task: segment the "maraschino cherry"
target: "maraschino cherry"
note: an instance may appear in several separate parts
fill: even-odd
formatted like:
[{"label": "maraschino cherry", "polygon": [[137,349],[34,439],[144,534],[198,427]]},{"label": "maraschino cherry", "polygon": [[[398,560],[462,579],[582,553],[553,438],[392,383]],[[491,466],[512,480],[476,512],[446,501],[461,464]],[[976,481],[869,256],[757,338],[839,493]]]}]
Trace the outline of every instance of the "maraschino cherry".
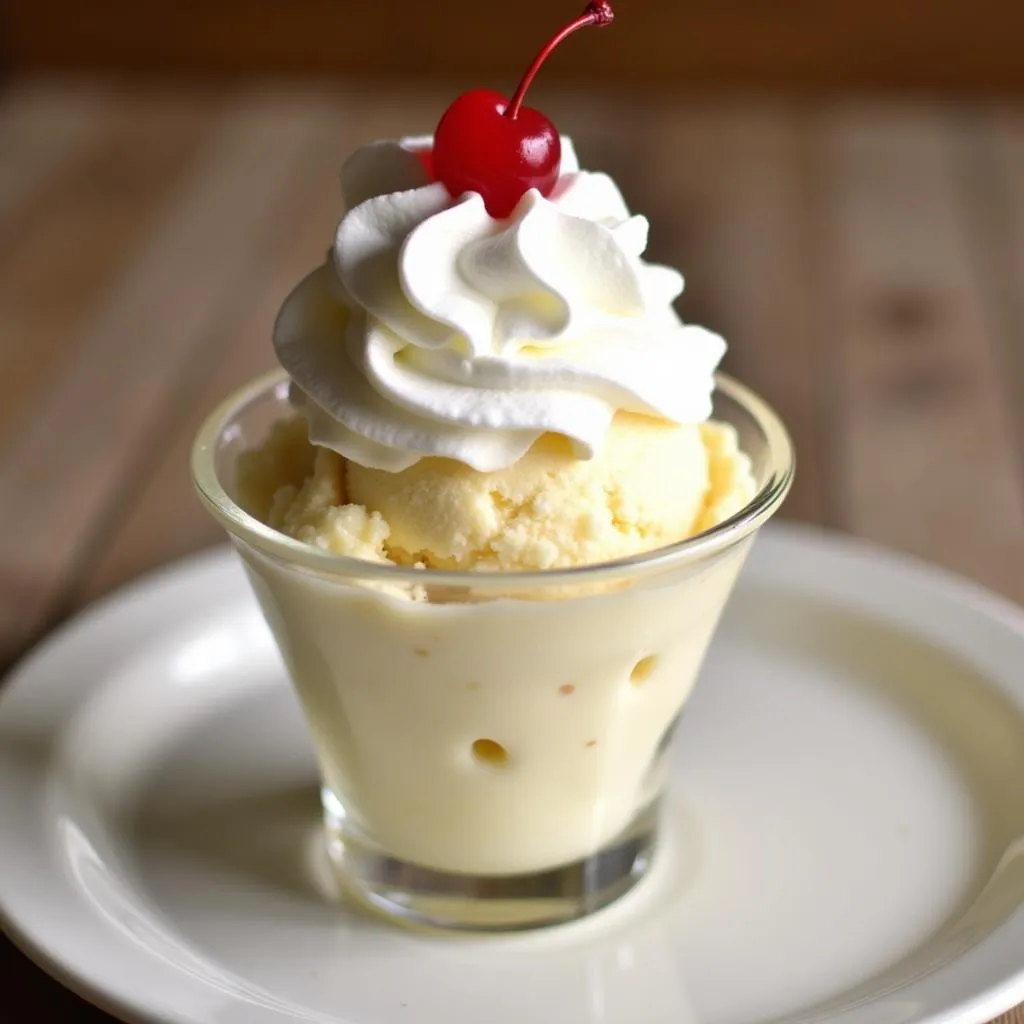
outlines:
[{"label": "maraschino cherry", "polygon": [[538,189],[543,196],[551,195],[559,177],[561,154],[560,137],[552,122],[537,110],[522,105],[526,93],[539,69],[554,49],[569,36],[584,27],[609,25],[615,16],[609,0],[592,0],[581,15],[555,35],[540,52],[520,83],[511,101],[492,90],[473,90],[458,97],[442,116],[435,133],[433,153],[433,174],[454,197],[469,191],[479,192],[490,216],[500,219],[509,217],[522,197],[529,189]]}]

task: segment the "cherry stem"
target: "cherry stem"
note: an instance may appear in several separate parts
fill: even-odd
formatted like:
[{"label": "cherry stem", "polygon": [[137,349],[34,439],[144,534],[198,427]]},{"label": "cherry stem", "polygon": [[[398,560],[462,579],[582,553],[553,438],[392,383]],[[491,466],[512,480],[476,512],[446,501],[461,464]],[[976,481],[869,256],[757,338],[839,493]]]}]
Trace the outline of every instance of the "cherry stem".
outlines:
[{"label": "cherry stem", "polygon": [[513,120],[518,116],[527,91],[538,71],[553,51],[567,38],[582,28],[590,26],[607,26],[614,20],[614,13],[609,0],[590,0],[582,15],[566,26],[548,42],[535,59],[521,81],[511,101],[503,114]]}]

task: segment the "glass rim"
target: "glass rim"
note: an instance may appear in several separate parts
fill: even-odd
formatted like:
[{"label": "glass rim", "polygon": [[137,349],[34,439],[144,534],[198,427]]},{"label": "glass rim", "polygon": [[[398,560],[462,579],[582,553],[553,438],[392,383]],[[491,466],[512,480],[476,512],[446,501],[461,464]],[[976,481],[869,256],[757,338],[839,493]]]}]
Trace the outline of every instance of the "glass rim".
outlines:
[{"label": "glass rim", "polygon": [[451,570],[427,569],[379,563],[324,551],[273,529],[242,509],[222,486],[215,468],[216,443],[238,410],[289,381],[288,374],[277,367],[247,382],[229,395],[209,414],[195,437],[190,459],[192,480],[202,502],[232,537],[239,537],[266,556],[325,575],[400,584],[513,589],[613,579],[694,562],[732,546],[758,528],[776,511],[790,489],[795,470],[795,454],[787,429],[772,408],[753,391],[726,374],[716,373],[716,389],[743,408],[763,433],[768,449],[767,480],[755,496],[732,516],[704,532],[666,546],[609,561],[549,570]]}]

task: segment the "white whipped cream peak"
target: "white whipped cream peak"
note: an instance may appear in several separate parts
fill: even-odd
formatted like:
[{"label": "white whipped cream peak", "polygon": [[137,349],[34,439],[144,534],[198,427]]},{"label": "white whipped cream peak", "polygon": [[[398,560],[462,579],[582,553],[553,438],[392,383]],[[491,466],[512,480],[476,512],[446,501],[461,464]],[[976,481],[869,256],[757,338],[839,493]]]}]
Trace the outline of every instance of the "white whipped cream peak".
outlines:
[{"label": "white whipped cream peak", "polygon": [[484,472],[514,464],[546,431],[566,435],[581,459],[595,456],[617,410],[641,413],[680,423],[704,421],[710,414],[715,370],[727,347],[719,336],[681,322],[671,305],[684,288],[677,271],[643,262],[649,223],[630,214],[614,182],[605,174],[581,171],[570,140],[563,137],[561,177],[550,198],[529,190],[508,219],[494,220],[476,192],[452,198],[442,184],[430,181],[422,154],[431,147],[429,136],[367,145],[350,157],[341,174],[347,208],[327,263],[301,283],[284,304],[275,327],[275,348],[293,383],[293,399],[308,419],[311,439],[364,466],[398,472],[427,456],[451,457]]}]

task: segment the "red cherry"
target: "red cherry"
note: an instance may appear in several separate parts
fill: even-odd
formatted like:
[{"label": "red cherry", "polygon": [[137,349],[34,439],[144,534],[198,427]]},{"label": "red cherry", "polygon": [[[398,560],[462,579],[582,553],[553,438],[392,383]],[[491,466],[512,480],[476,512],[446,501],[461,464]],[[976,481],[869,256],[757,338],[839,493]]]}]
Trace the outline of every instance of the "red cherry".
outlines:
[{"label": "red cherry", "polygon": [[535,188],[548,196],[558,181],[561,155],[560,137],[553,124],[535,109],[523,108],[516,119],[506,116],[508,99],[495,91],[473,90],[458,97],[445,113],[435,133],[434,154],[435,175],[454,197],[468,191],[479,192],[490,215],[496,218],[508,217],[527,190]]},{"label": "red cherry", "polygon": [[454,197],[473,190],[481,195],[488,213],[498,219],[509,217],[523,196],[529,189],[537,189],[545,196],[551,195],[559,176],[561,155],[560,136],[551,121],[538,111],[522,105],[526,93],[535,76],[552,51],[567,37],[583,27],[609,25],[615,16],[609,0],[591,0],[582,14],[553,37],[540,52],[520,83],[511,101],[500,94],[489,90],[473,90],[458,97],[443,115],[435,132],[433,155],[434,173]]}]

